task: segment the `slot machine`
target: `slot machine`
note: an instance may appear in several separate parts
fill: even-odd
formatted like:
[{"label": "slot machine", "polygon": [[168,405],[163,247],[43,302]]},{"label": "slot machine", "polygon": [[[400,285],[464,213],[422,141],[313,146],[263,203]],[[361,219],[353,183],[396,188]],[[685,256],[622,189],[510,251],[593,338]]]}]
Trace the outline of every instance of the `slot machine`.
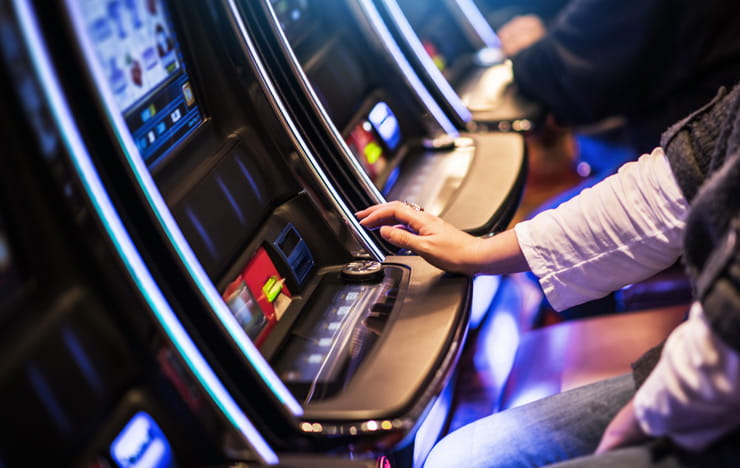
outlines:
[{"label": "slot machine", "polygon": [[461,132],[447,116],[417,74],[377,12],[374,17],[363,14],[357,2],[262,0],[253,2],[234,0],[223,2],[225,11],[240,25],[236,33],[251,41],[264,63],[296,124],[300,126],[325,171],[355,211],[385,199],[412,201],[456,226],[478,236],[506,227],[524,185],[524,141],[518,134]]},{"label": "slot machine", "polygon": [[159,287],[184,307],[173,312],[239,411],[273,452],[226,450],[234,460],[270,464],[288,460],[296,466],[327,466],[351,462],[363,467],[373,457],[409,446],[451,387],[451,377],[467,332],[471,279],[445,274],[414,255],[387,255],[355,220],[350,208],[328,178],[288,112],[260,58],[252,53],[248,42],[228,40],[223,30],[237,27],[211,2],[67,0],[32,4],[42,42],[53,62],[53,71],[90,151],[91,161]]},{"label": "slot machine", "polygon": [[29,2],[0,1],[0,136],[4,146],[0,162],[0,327],[2,362],[0,369],[0,415],[4,424],[0,432],[0,467],[29,466],[129,467],[228,466],[236,453],[264,462],[277,462],[277,457],[246,416],[185,329],[176,312],[192,305],[181,303],[156,283],[138,248],[111,201],[89,157],[89,151],[57,81],[43,41],[41,28]]},{"label": "slot machine", "polygon": [[477,130],[526,132],[532,130],[541,123],[545,115],[543,106],[520,93],[514,81],[511,63],[502,53],[498,38],[473,0],[444,0],[433,2],[419,2],[411,0],[357,0],[365,12],[377,8],[387,26],[391,30],[418,74],[450,117],[459,126],[473,122]]}]

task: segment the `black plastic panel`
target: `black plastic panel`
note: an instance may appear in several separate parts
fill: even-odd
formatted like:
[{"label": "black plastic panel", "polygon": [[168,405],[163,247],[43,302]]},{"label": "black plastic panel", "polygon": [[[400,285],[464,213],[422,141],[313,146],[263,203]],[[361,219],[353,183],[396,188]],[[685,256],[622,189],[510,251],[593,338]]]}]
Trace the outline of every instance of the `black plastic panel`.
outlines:
[{"label": "black plastic panel", "polygon": [[[118,431],[126,416],[115,412],[135,389],[149,395],[148,411],[170,421],[169,426],[189,428],[171,435],[179,460],[210,465],[224,461],[209,432],[223,431],[223,425],[210,406],[200,403],[202,420],[195,417],[195,406],[189,407],[160,367],[156,355],[164,341],[138,285],[129,274],[94,207],[101,199],[89,200],[69,150],[76,135],[61,135],[41,87],[51,84],[49,76],[42,82],[35,73],[27,42],[23,42],[15,6],[0,0],[0,57],[5,65],[0,68],[0,132],[4,150],[0,162],[0,216],[4,223],[5,253],[0,281],[8,288],[1,291],[0,355],[0,418],[4,423],[0,431],[0,466],[112,466],[107,451],[114,434],[106,435],[107,428]],[[51,2],[44,2],[42,12],[54,18],[52,24],[40,29],[49,34],[62,23]],[[183,374],[182,381],[204,402],[190,375]],[[130,403],[129,410],[143,409],[142,398]],[[42,15],[25,19],[45,24]],[[85,99],[74,93],[75,104]],[[23,6],[34,12],[32,2]],[[79,70],[74,84],[79,84]],[[105,152],[109,159],[114,151]]]},{"label": "black plastic panel", "polygon": [[238,145],[225,153],[216,167],[202,180],[174,207],[173,211],[186,236],[207,272],[213,277],[220,275],[245,244],[245,240],[259,225],[266,213],[269,190],[255,165],[254,157],[246,154]]},{"label": "black plastic panel", "polygon": [[393,312],[399,293],[408,287],[408,270],[397,267],[388,266],[383,269],[385,276],[377,281],[349,283],[341,278],[337,271],[323,277],[319,286],[310,303],[295,326],[280,355],[273,360],[276,370],[281,377],[293,390],[297,398],[306,402],[328,398],[337,394],[347,385],[373,348]]},{"label": "black plastic panel", "polygon": [[[9,353],[4,352],[6,370],[0,378],[0,419],[9,422],[2,427],[3,451],[8,460],[22,461],[31,456],[39,463],[53,463],[74,457],[86,444],[87,438],[94,433],[99,422],[105,418],[106,411],[135,376],[137,369],[131,354],[126,348],[124,340],[105,317],[105,313],[84,291],[62,298],[45,311],[49,319],[37,324],[38,331],[26,334],[16,358],[9,361]],[[45,447],[48,451],[38,452],[38,447]]]},{"label": "black plastic panel", "polygon": [[341,126],[345,125],[356,111],[358,106],[370,90],[367,78],[370,73],[366,68],[369,64],[360,60],[362,58],[352,53],[340,44],[341,37],[322,50],[318,58],[313,58],[315,65],[306,69],[306,73],[315,90],[335,122]]}]

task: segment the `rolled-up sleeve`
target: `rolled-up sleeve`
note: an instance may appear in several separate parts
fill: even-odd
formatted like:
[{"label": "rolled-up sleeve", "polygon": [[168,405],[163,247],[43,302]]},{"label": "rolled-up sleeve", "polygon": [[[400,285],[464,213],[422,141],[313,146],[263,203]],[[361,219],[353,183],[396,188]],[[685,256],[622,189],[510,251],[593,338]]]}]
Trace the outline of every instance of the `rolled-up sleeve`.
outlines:
[{"label": "rolled-up sleeve", "polygon": [[674,263],[680,255],[682,238],[688,207],[661,148],[657,148],[650,154],[643,155],[638,161],[625,164],[618,172],[554,209],[545,211],[530,220],[519,223],[514,228],[521,248],[531,270],[537,276],[550,303],[558,311],[577,304],[602,297],[621,287],[649,277]]}]

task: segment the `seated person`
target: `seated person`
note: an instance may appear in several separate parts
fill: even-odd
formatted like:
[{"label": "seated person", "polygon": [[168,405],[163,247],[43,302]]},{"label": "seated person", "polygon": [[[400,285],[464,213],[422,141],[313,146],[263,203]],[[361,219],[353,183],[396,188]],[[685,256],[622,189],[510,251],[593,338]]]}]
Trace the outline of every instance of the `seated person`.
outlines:
[{"label": "seated person", "polygon": [[687,0],[633,0],[617,3],[607,0],[570,0],[547,28],[533,14],[516,17],[498,30],[503,48],[512,58],[515,82],[523,93],[545,105],[561,125],[592,125],[614,116],[623,116],[626,123],[628,144],[638,154],[649,151],[667,127],[710,99],[720,86],[732,86],[740,76],[740,4],[733,0],[710,0],[703,2]]},{"label": "seated person", "polygon": [[476,3],[494,29],[498,29],[516,16],[532,15],[547,23],[552,20],[569,0],[476,0]]},{"label": "seated person", "polygon": [[499,274],[530,270],[537,275],[552,305],[560,309],[605,295],[612,290],[647,277],[673,263],[682,254],[696,295],[689,318],[670,335],[661,351],[650,353],[636,364],[635,373],[588,385],[480,419],[448,435],[431,451],[426,467],[539,466],[560,462],[562,467],[732,466],[740,455],[740,239],[740,84],[731,91],[722,90],[715,99],[666,131],[660,146],[554,210],[545,211],[507,231],[489,238],[474,238],[414,206],[396,202],[371,207],[356,214],[365,228],[380,228],[380,235],[396,246],[412,250],[440,268],[461,274]]}]

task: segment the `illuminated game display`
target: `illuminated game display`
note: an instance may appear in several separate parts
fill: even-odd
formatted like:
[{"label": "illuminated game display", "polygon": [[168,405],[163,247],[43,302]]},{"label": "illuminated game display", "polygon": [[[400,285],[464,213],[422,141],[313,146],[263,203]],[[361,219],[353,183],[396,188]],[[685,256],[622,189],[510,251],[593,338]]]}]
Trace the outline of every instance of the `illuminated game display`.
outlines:
[{"label": "illuminated game display", "polygon": [[203,121],[176,37],[171,25],[169,14],[161,0],[118,0],[103,2],[92,0],[79,0],[89,35],[108,80],[116,102],[145,161],[151,167],[157,163],[165,153],[186,137],[199,124]]},{"label": "illuminated game display", "polygon": [[137,412],[111,444],[110,451],[111,457],[119,468],[176,468],[171,446],[165,435],[151,416],[144,412]]},{"label": "illuminated game display", "polygon": [[269,256],[264,248],[260,248],[250,260],[239,275],[229,285],[223,295],[224,299],[237,320],[256,346],[260,346],[269,335],[273,328],[281,318],[291,301],[291,294],[285,284],[285,279],[281,277]]},{"label": "illuminated game display", "polygon": [[347,138],[346,141],[350,149],[373,181],[376,181],[379,175],[384,169],[387,163],[387,157],[383,148],[373,133],[372,124],[366,120],[362,120],[355,127]]},{"label": "illuminated game display", "polygon": [[373,127],[390,150],[395,150],[398,146],[401,140],[401,135],[398,121],[395,115],[387,103],[381,101],[376,104],[369,113],[368,118]]},{"label": "illuminated game display", "polygon": [[386,103],[381,101],[375,104],[366,117],[356,124],[346,139],[348,146],[373,181],[376,182],[385,169],[391,156],[387,154],[397,149],[401,141],[401,134],[398,121],[394,113]]},{"label": "illuminated game display", "polygon": [[447,59],[441,54],[436,46],[432,41],[428,40],[424,40],[422,43],[425,50],[439,70],[444,72],[447,66]]}]

